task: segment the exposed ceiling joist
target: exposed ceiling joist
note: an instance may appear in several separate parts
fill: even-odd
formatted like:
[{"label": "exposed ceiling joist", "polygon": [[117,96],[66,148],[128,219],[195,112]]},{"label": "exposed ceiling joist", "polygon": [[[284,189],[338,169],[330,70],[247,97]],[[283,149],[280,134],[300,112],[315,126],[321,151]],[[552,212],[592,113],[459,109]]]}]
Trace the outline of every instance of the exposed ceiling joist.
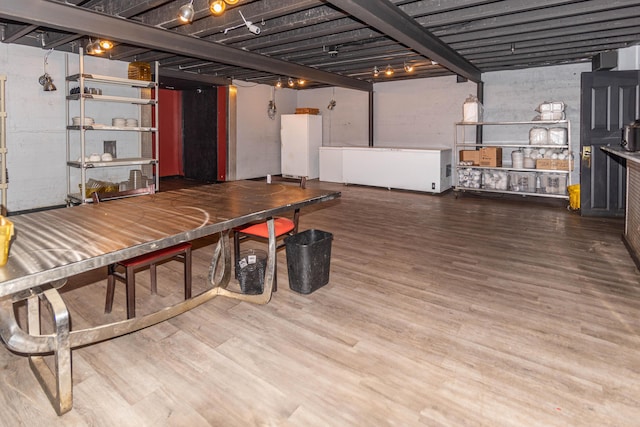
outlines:
[{"label": "exposed ceiling joist", "polygon": [[275,74],[288,75],[324,83],[330,85],[366,91],[373,91],[372,83],[288,62],[251,52],[246,52],[240,49],[183,35],[153,27],[63,4],[40,0],[22,0],[11,2],[4,2],[0,10],[0,17],[56,29],[94,35],[111,39],[123,43],[128,43],[142,47],[217,62],[263,71]]},{"label": "exposed ceiling joist", "polygon": [[475,82],[481,82],[481,71],[450,47],[419,24],[408,15],[392,3],[388,1],[348,0],[329,0],[329,2],[365,23],[377,29],[383,33],[412,49],[436,61],[445,67],[463,77]]}]

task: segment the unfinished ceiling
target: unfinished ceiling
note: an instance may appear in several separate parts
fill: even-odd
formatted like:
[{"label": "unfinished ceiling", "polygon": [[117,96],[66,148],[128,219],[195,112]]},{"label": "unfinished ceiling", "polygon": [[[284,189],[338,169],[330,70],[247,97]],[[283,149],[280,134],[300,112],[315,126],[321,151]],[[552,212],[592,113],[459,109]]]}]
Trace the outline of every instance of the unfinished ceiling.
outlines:
[{"label": "unfinished ceiling", "polygon": [[[19,0],[0,3],[0,34],[3,42],[74,52],[85,46],[90,38],[108,38],[117,44],[103,56],[122,61],[159,61],[161,75],[179,72],[223,84],[235,79],[273,85],[280,79],[285,84],[292,77],[296,88],[335,86],[371,91],[373,82],[450,75],[479,82],[483,72],[591,61],[594,55],[640,42],[640,1],[622,0],[535,0],[427,0],[419,1],[397,0],[240,0],[237,5],[229,6],[222,16],[216,17],[209,12],[209,0],[194,0],[195,18],[189,25],[178,21],[178,10],[190,0],[150,0],[133,2],[129,0]],[[258,28],[250,31],[241,15]],[[395,72],[390,77],[383,73],[388,66]],[[306,80],[305,86],[297,86],[298,79]],[[373,73],[375,66],[381,73],[376,77]]]}]

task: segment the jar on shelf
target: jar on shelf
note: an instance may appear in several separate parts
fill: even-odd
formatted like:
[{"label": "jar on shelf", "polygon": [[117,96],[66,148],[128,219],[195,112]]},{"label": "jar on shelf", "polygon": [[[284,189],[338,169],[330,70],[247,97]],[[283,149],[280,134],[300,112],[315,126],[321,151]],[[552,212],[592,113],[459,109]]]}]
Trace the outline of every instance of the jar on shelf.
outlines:
[{"label": "jar on shelf", "polygon": [[128,78],[136,80],[150,81],[152,80],[151,71],[151,67],[150,63],[146,62],[137,61],[129,63],[128,68]]}]

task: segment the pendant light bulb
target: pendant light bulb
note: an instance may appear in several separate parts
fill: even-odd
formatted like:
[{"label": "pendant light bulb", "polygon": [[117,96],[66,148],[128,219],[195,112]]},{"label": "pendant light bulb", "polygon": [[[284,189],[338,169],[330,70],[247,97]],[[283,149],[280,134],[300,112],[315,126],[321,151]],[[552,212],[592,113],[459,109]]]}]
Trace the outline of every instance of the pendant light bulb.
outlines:
[{"label": "pendant light bulb", "polygon": [[212,0],[214,1],[210,1],[209,8],[211,12],[214,16],[220,16],[225,11],[226,7],[226,3],[222,0]]},{"label": "pendant light bulb", "polygon": [[377,66],[374,66],[373,71],[373,75],[374,77],[378,77],[380,73],[380,72]]},{"label": "pendant light bulb", "polygon": [[99,41],[99,46],[104,50],[109,50],[113,48],[114,44],[109,40],[104,40],[104,39]]},{"label": "pendant light bulb", "polygon": [[293,87],[294,86],[294,82],[292,78],[289,78],[288,81],[288,85],[289,87]]},{"label": "pendant light bulb", "polygon": [[385,71],[385,75],[388,76],[392,76],[394,73],[394,71],[390,64],[386,67]]},{"label": "pendant light bulb", "polygon": [[178,17],[181,22],[186,23],[191,23],[193,20],[195,13],[193,6],[193,0],[192,0],[187,4],[181,6],[178,13]]},{"label": "pendant light bulb", "polygon": [[404,68],[405,72],[409,73],[413,72],[414,68],[413,65],[409,64],[408,65],[405,61],[404,66]]},{"label": "pendant light bulb", "polygon": [[282,87],[282,83],[281,78],[278,78],[278,79],[275,85],[276,88],[280,88]]}]

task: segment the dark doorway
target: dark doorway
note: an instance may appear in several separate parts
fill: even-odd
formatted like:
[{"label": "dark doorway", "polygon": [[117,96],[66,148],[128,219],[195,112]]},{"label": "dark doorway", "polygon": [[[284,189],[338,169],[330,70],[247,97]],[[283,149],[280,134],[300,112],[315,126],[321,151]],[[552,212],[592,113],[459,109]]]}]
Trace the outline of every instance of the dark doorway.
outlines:
[{"label": "dark doorway", "polygon": [[215,88],[182,90],[183,120],[183,165],[185,178],[192,179],[203,182],[216,182],[217,176],[217,92]]},{"label": "dark doorway", "polygon": [[581,187],[581,214],[587,216],[624,216],[626,184],[625,176],[626,170],[625,162],[616,156],[610,156],[599,148],[606,145],[620,146],[622,127],[638,117],[638,103],[639,75],[637,71],[597,71],[582,74],[581,89],[581,137],[580,141]]}]

